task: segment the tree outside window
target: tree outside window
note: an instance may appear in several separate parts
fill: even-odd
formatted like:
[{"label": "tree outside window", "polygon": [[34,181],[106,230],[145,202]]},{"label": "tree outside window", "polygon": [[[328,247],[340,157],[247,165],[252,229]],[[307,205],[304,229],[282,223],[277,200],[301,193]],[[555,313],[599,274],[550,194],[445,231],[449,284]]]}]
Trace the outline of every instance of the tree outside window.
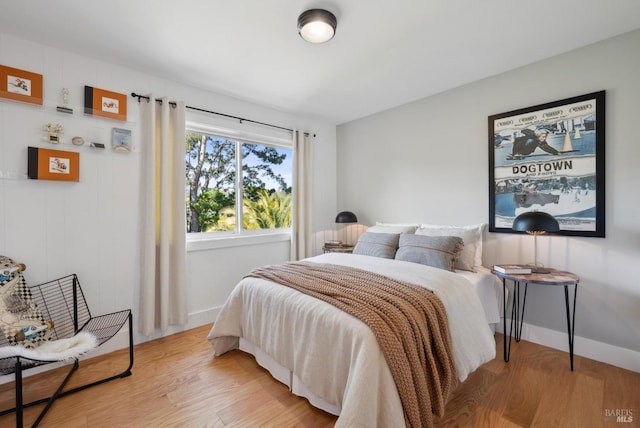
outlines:
[{"label": "tree outside window", "polygon": [[[187,132],[185,144],[187,233],[232,231],[237,233],[247,230],[287,228],[291,226],[292,149],[246,142],[197,132]],[[239,215],[243,219],[240,225],[237,220]]]}]

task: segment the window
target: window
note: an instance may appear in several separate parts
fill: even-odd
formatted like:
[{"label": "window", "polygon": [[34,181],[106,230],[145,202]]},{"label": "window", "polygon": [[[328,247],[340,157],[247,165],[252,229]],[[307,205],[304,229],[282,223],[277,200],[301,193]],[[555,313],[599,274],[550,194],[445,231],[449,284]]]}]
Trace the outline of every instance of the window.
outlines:
[{"label": "window", "polygon": [[191,128],[187,129],[185,162],[186,170],[186,193],[187,233],[213,232],[218,233],[242,233],[246,231],[256,230],[289,228],[291,226],[292,184],[293,153],[289,144],[242,140]]}]

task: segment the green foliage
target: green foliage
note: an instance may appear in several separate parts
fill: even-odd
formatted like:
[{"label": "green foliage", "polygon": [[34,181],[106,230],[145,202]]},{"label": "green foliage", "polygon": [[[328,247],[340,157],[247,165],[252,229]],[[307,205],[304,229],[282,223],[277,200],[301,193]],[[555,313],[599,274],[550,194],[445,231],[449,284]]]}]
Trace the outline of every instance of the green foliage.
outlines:
[{"label": "green foliage", "polygon": [[[236,165],[236,141],[224,138],[189,132],[186,136],[185,147],[186,180],[188,188],[187,213],[187,232],[196,232],[218,230],[231,230],[229,225],[235,223],[235,191],[237,170]],[[282,176],[273,171],[273,166],[282,164],[287,155],[279,153],[275,148],[252,144],[241,144],[243,196],[247,213],[243,216],[250,221],[244,227],[248,229],[266,228],[259,225],[277,225],[273,227],[290,227],[290,196],[291,190]],[[277,207],[269,207],[277,202],[271,200],[272,196],[281,192],[284,195],[289,194],[287,221],[284,214],[279,212]],[[276,181],[278,189],[267,189],[266,180]],[[269,220],[268,215],[276,216]],[[287,226],[278,226],[287,222]]]},{"label": "green foliage", "polygon": [[244,200],[243,225],[246,230],[256,229],[270,229],[291,227],[291,216],[292,194],[283,192],[269,192],[264,189],[257,190],[257,200]]},{"label": "green foliage", "polygon": [[224,193],[217,189],[211,189],[200,194],[195,203],[191,204],[191,211],[197,214],[197,220],[200,231],[225,230],[229,229],[219,229],[216,227],[220,221],[223,209],[231,206],[232,212],[235,199],[235,193],[228,194]]},{"label": "green foliage", "polygon": [[282,164],[287,154],[279,154],[276,149],[271,147],[259,146],[252,144],[243,144],[242,148],[243,152],[242,156],[245,160],[251,153],[263,162],[250,167],[243,162],[243,177],[244,197],[255,200],[259,197],[257,192],[261,189],[265,189],[265,184],[262,177],[267,177],[276,181],[280,185],[280,190],[291,191],[283,177],[273,171],[272,166]]}]

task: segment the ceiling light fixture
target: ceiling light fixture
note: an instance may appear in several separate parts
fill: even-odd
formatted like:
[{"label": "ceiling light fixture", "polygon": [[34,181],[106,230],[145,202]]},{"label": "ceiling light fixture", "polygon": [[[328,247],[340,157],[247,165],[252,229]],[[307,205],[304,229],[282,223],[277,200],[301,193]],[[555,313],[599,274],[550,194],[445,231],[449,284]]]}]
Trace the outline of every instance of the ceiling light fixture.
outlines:
[{"label": "ceiling light fixture", "polygon": [[337,24],[337,20],[334,14],[324,9],[312,9],[304,12],[298,17],[298,31],[300,36],[305,40],[312,43],[323,43],[329,41],[334,37]]}]

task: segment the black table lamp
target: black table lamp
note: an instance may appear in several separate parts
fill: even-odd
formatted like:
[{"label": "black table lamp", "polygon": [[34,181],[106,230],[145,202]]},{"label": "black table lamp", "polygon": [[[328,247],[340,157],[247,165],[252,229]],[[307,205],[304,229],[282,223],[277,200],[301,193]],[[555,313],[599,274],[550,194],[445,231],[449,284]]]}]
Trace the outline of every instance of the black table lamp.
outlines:
[{"label": "black table lamp", "polygon": [[335,221],[337,223],[357,223],[357,219],[356,215],[352,212],[347,211],[343,211],[337,214]]},{"label": "black table lamp", "polygon": [[[352,212],[348,211],[343,211],[339,213],[338,213],[335,220],[335,223],[342,224],[357,223],[357,219],[356,215]],[[343,230],[342,233],[346,235],[346,231]],[[342,245],[342,241],[336,241],[338,242]],[[345,237],[345,241],[347,241],[349,241],[347,240],[349,239]],[[349,244],[348,242],[347,243],[346,245],[350,245]]]},{"label": "black table lamp", "polygon": [[521,214],[515,218],[512,227],[513,230],[523,232],[534,235],[534,265],[532,268],[532,272],[537,273],[548,273],[550,270],[539,267],[537,263],[537,235],[559,232],[560,228],[556,219],[551,215],[547,213],[539,211],[530,211]]}]

